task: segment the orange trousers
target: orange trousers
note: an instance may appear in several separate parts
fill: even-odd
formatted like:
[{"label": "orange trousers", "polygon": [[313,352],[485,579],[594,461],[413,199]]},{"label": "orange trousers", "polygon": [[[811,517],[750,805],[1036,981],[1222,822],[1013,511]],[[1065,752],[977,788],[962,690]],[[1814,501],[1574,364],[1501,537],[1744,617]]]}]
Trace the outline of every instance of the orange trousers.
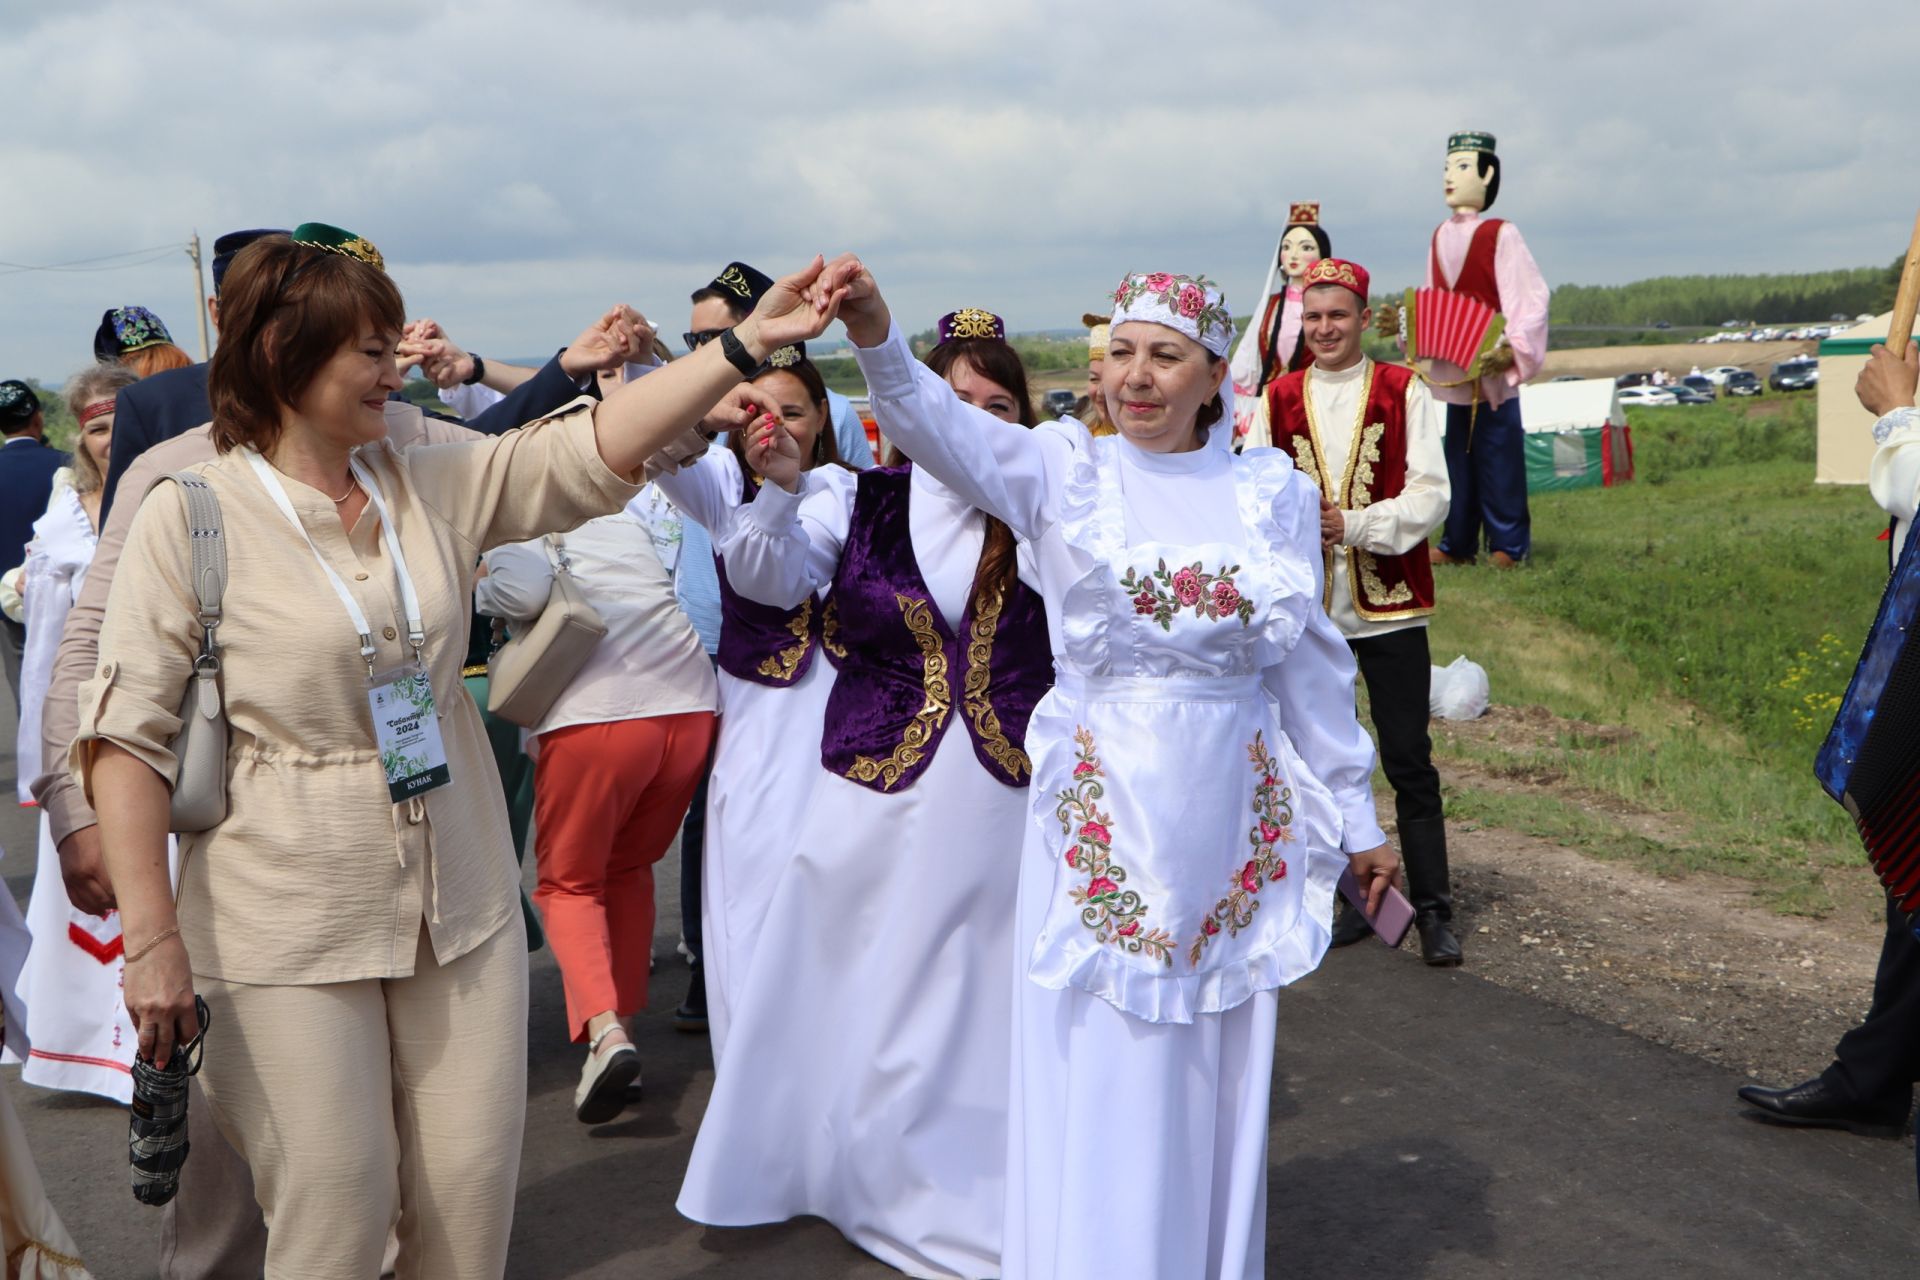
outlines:
[{"label": "orange trousers", "polygon": [[717,720],[709,711],[565,727],[540,735],[535,774],[535,849],[538,883],[534,897],[562,975],[571,1038],[584,1042],[588,1020],[608,1009],[624,1017],[645,1007],[655,920],[654,864],[664,856],[681,824],[710,754]]}]

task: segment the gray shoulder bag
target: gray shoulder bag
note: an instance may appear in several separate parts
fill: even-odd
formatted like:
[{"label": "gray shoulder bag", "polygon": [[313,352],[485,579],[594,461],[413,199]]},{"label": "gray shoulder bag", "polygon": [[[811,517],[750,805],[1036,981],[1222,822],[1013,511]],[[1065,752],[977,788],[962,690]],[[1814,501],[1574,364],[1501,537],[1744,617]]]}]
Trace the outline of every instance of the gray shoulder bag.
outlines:
[{"label": "gray shoulder bag", "polygon": [[495,649],[488,661],[488,712],[526,728],[538,724],[581,669],[608,628],[574,581],[562,539],[550,534],[543,542],[555,571],[547,603],[538,618]]},{"label": "gray shoulder bag", "polygon": [[220,685],[221,663],[215,634],[222,618],[222,600],[227,578],[227,564],[220,506],[212,490],[200,475],[183,471],[163,477],[154,484],[170,481],[179,485],[185,498],[189,530],[193,586],[197,601],[197,620],[202,630],[201,646],[178,712],[181,726],[169,744],[178,764],[171,797],[169,830],[176,833],[204,832],[221,823],[227,815],[227,762],[229,731]]}]

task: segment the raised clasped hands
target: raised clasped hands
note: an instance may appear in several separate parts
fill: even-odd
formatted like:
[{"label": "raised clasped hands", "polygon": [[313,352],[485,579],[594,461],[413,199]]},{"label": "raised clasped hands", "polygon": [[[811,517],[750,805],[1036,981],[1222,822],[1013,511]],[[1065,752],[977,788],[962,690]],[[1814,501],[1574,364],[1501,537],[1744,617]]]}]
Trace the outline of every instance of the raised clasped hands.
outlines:
[{"label": "raised clasped hands", "polygon": [[1373,849],[1349,855],[1350,868],[1357,883],[1365,890],[1367,901],[1367,917],[1376,917],[1389,886],[1396,887],[1400,884],[1400,859],[1390,844],[1383,844]]},{"label": "raised clasped hands", "polygon": [[408,323],[396,348],[397,362],[402,372],[417,364],[422,374],[443,390],[465,383],[474,373],[474,358],[449,338],[439,324],[429,317]]},{"label": "raised clasped hands", "polygon": [[883,342],[891,325],[891,317],[873,274],[855,254],[847,253],[837,257],[827,264],[817,289],[840,291],[839,317],[846,327],[849,338],[856,346],[864,348],[876,346]]},{"label": "raised clasped hands", "polygon": [[1863,406],[1878,419],[1898,408],[1911,407],[1915,404],[1916,387],[1920,382],[1920,344],[1910,341],[1898,356],[1882,342],[1871,347],[1867,362],[1856,381],[1856,395]]},{"label": "raised clasped hands", "polygon": [[563,372],[576,379],[646,359],[653,350],[655,328],[643,315],[631,306],[617,303],[578,336],[559,356]]},{"label": "raised clasped hands", "polygon": [[818,337],[835,319],[844,294],[843,288],[818,289],[825,270],[825,260],[818,254],[805,270],[778,280],[761,298],[751,315],[734,327],[735,335],[756,361],[764,360],[775,350]]}]

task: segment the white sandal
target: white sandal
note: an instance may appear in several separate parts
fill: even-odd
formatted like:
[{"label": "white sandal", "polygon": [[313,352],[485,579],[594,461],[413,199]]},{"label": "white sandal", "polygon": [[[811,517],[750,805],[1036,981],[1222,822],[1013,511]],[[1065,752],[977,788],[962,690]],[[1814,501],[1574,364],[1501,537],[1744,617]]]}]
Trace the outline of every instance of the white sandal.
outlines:
[{"label": "white sandal", "polygon": [[628,1102],[628,1087],[639,1078],[641,1067],[637,1051],[631,1043],[618,1044],[601,1053],[600,1046],[613,1031],[625,1031],[617,1021],[605,1028],[590,1041],[589,1052],[575,1096],[576,1118],[583,1123],[600,1125],[616,1118]]}]

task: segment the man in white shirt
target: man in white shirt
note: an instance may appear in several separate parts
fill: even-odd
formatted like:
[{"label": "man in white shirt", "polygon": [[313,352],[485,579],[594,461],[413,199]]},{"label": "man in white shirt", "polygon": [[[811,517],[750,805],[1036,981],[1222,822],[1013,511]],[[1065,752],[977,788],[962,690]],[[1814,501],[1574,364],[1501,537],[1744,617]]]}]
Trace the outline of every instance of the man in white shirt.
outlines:
[{"label": "man in white shirt", "polygon": [[[1434,610],[1433,574],[1424,543],[1447,516],[1450,495],[1442,412],[1424,384],[1407,366],[1377,364],[1362,353],[1360,338],[1371,321],[1366,270],[1344,259],[1327,258],[1312,266],[1303,279],[1302,324],[1311,365],[1274,381],[1256,411],[1253,438],[1267,434],[1321,490],[1323,546],[1326,550],[1326,608],[1353,650],[1366,687],[1383,769],[1394,790],[1401,848],[1425,963],[1441,967],[1461,964],[1462,951],[1451,929],[1451,904],[1442,800],[1429,737],[1430,657],[1425,620]],[[1363,916],[1349,909],[1335,928],[1335,946],[1355,941],[1369,932]]]}]

